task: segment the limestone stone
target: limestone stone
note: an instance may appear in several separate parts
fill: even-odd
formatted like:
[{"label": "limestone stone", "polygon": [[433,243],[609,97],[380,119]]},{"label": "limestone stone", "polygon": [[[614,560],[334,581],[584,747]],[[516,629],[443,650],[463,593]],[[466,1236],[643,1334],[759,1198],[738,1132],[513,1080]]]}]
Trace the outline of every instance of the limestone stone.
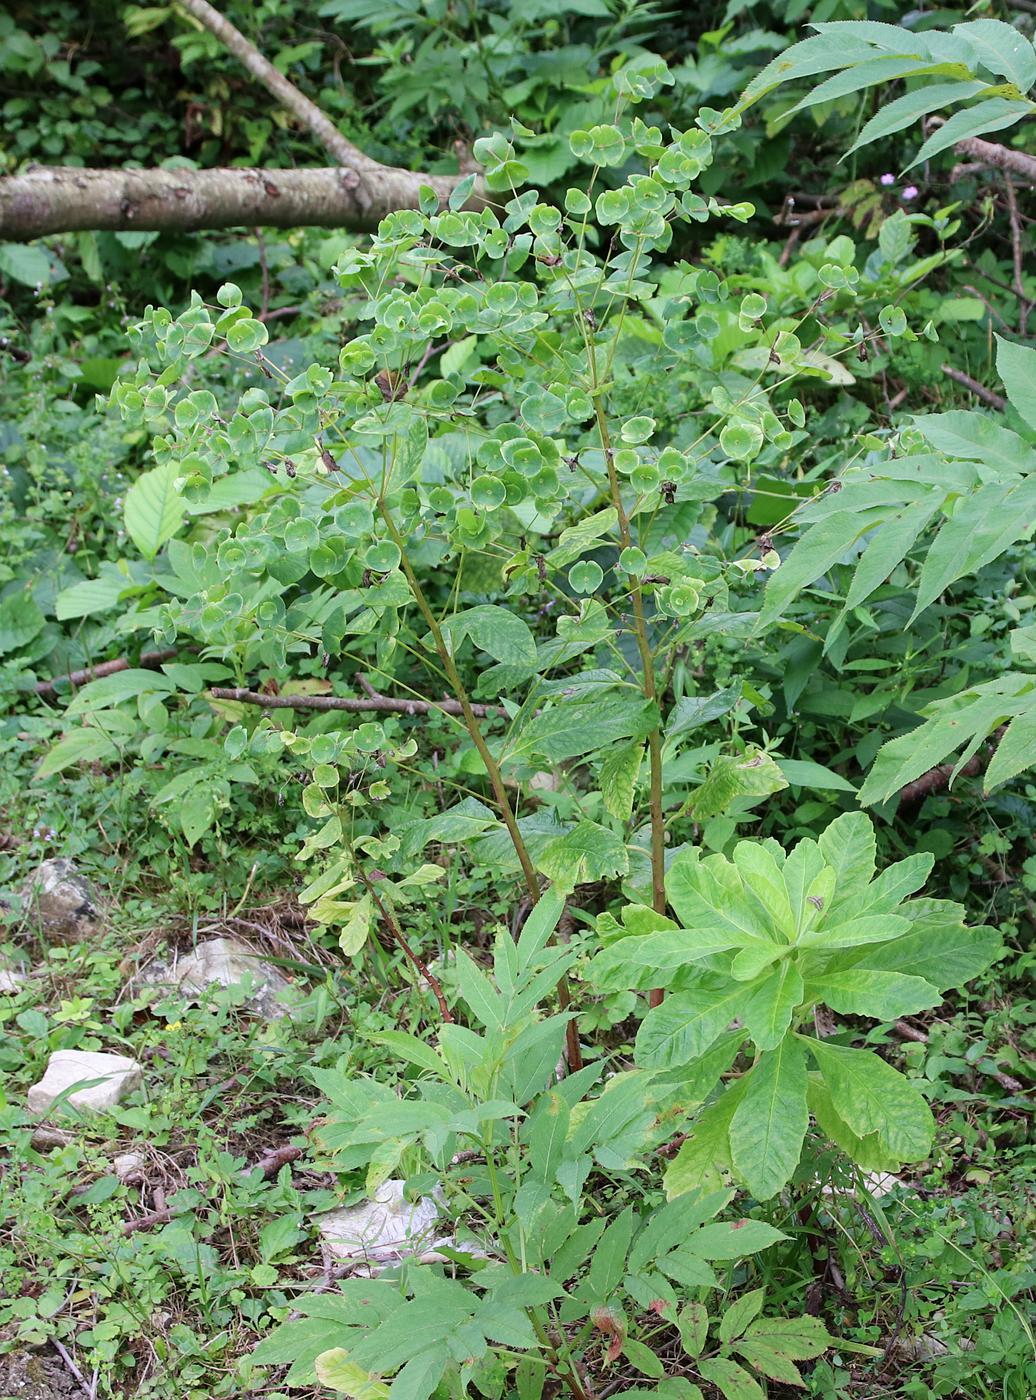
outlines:
[{"label": "limestone stone", "polygon": [[330,1254],[338,1260],[351,1264],[355,1273],[365,1276],[374,1276],[406,1258],[415,1258],[422,1262],[434,1262],[443,1259],[437,1248],[452,1241],[436,1237],[436,1226],[439,1216],[439,1204],[434,1197],[424,1197],[412,1203],[404,1199],[404,1180],[390,1179],[383,1183],[370,1199],[356,1206],[336,1210],[321,1217],[318,1223],[319,1233]]},{"label": "limestone stone", "polygon": [[147,1160],[145,1154],[132,1151],[115,1156],[112,1163],[114,1172],[120,1181],[125,1182],[130,1178],[138,1174],[144,1166]]},{"label": "limestone stone", "polygon": [[249,987],[248,1004],[255,1010],[266,1017],[277,1017],[288,1013],[293,987],[271,964],[267,963],[250,948],[232,938],[220,937],[200,943],[190,954],[180,959],[166,976],[184,993],[199,993],[212,986],[234,986],[244,983]]},{"label": "limestone stone", "polygon": [[91,1086],[73,1090],[62,1102],[82,1112],[105,1112],[114,1107],[123,1095],[139,1083],[141,1076],[141,1066],[130,1057],[114,1054],[73,1050],[59,1050],[51,1054],[43,1078],[28,1090],[28,1106],[31,1113],[42,1114],[73,1085],[88,1081]]},{"label": "limestone stone", "polygon": [[55,858],[42,862],[26,881],[21,892],[22,903],[28,917],[36,922],[49,941],[62,944],[71,944],[93,937],[100,929],[100,915],[89,883],[69,858]]},{"label": "limestone stone", "polygon": [[15,993],[27,981],[25,974],[15,969],[0,967],[0,993]]}]

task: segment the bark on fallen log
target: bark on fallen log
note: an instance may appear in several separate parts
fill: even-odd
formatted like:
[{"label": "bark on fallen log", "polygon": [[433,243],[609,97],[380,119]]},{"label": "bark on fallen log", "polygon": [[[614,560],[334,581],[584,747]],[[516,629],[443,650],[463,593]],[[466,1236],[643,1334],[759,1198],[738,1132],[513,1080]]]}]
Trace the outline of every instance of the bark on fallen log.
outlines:
[{"label": "bark on fallen log", "polygon": [[[66,684],[73,688],[97,679],[129,669],[133,663],[126,658],[118,658],[95,666],[83,668],[51,679],[37,682],[34,688],[37,694],[50,697],[58,694],[58,687]],[[148,669],[156,668],[164,662],[175,658],[179,653],[178,647],[142,652],[136,664],[140,667]]]},{"label": "bark on fallen log", "polygon": [[[0,238],[6,241],[24,241],[55,233],[88,230],[182,232],[239,227],[329,227],[371,232],[390,211],[418,207],[420,186],[428,184],[445,204],[460,176],[434,176],[383,166],[362,158],[350,165],[326,168],[277,170],[244,168],[127,170],[66,167],[31,167],[22,174],[0,178]],[[466,207],[481,208],[487,200],[475,190]]]},{"label": "bark on fallen log", "polygon": [[[460,717],[464,713],[458,701],[449,699],[434,701],[400,699],[376,694],[363,698],[355,697],[284,695],[270,695],[243,688],[212,687],[208,693],[213,699],[230,700],[271,709],[285,709],[326,711],[339,710],[356,713],[369,712],[393,713],[407,715],[425,715],[437,711]],[[477,718],[506,717],[508,713],[501,707],[472,703],[471,708]]]}]

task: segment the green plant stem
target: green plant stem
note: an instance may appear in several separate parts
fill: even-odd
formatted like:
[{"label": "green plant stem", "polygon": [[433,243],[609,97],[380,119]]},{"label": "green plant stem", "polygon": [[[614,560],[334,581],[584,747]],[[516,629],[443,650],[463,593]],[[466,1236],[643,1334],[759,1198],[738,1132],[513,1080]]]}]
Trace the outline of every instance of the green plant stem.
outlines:
[{"label": "green plant stem", "polygon": [[408,559],[404,540],[383,500],[378,500],[379,511],[401,555],[401,565],[418,608],[430,630],[435,647],[455,697],[460,705],[467,729],[487,772],[497,805],[515,849],[530,897],[534,903],[539,901],[542,891],[538,876],[520,831],[497,763],[487,746],[468,695],[434,614]]},{"label": "green plant stem", "polygon": [[[418,608],[429,628],[436,649],[455,697],[460,704],[466,727],[486,770],[500,814],[510,837],[522,870],[530,900],[536,905],[542,894],[542,886],[517,823],[498,765],[486,743],[470,700],[436,618],[408,559],[405,542],[383,498],[378,499],[378,510],[400,552],[401,565]],[[566,1044],[569,1071],[575,1072],[583,1067],[576,1022],[570,1017],[566,1025]],[[567,974],[560,979],[557,987],[559,1006],[562,1012],[568,1012],[572,1006]]]},{"label": "green plant stem", "polygon": [[[649,805],[651,836],[652,900],[655,913],[664,914],[666,909],[664,852],[665,826],[662,799],[662,751],[660,726],[656,726],[648,736],[649,766]],[[632,537],[629,522],[621,498],[621,490],[614,462],[614,454],[597,380],[596,357],[592,352],[591,361],[594,389],[592,396],[596,421],[605,457],[612,502],[616,510],[621,542],[624,549],[632,545]],[[657,703],[654,660],[648,635],[641,588],[638,582],[631,590],[635,634],[643,671],[643,692],[647,700]],[[658,992],[651,992],[652,1005],[662,998]]]}]

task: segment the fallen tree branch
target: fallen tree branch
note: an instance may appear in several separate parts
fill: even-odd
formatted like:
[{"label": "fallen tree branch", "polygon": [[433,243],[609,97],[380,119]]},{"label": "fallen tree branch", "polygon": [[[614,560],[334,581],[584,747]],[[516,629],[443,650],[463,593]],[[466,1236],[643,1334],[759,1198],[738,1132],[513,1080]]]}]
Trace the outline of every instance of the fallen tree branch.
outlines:
[{"label": "fallen tree branch", "polygon": [[[23,242],[53,233],[84,230],[184,232],[235,227],[328,227],[371,232],[389,212],[418,206],[420,187],[427,184],[444,203],[460,177],[427,175],[369,163],[360,168],[347,167],[283,170],[228,168],[202,170],[168,169],[133,170],[62,167],[31,167],[22,174],[0,178],[0,239]],[[482,208],[487,199],[474,193],[465,207]]]},{"label": "fallen tree branch", "polygon": [[[180,8],[219,40],[286,110],[290,111],[336,161],[337,167],[306,170],[190,169],[111,170],[68,167],[31,167],[23,173],[0,179],[0,239],[27,240],[54,233],[86,230],[183,232],[234,227],[331,227],[370,232],[391,211],[418,206],[421,186],[430,186],[443,204],[464,175],[436,176],[386,166],[366,155],[342,135],[328,116],[269,62],[241,32],[205,0],[178,0]],[[482,208],[488,199],[478,182],[465,207]]]},{"label": "fallen tree branch", "polygon": [[[968,137],[953,144],[955,153],[979,164],[1015,174],[1030,183],[1036,183],[1036,156],[1001,144],[987,141],[979,137]],[[933,128],[943,125],[945,119],[933,115],[928,122],[928,127]],[[953,179],[959,167],[950,173]]]},{"label": "fallen tree branch", "polygon": [[947,364],[943,364],[940,371],[954,381],[970,390],[974,395],[989,406],[1000,412],[1004,411],[1006,407],[1006,399],[986,387],[966,373]]},{"label": "fallen tree branch", "polygon": [[[903,787],[899,793],[899,806],[915,804],[930,795],[948,787],[953,776],[956,765],[951,762],[937,765]],[[1001,726],[993,734],[989,745],[972,756],[957,772],[957,776],[973,776],[985,770],[1006,728]]]},{"label": "fallen tree branch", "polygon": [[176,0],[177,6],[210,32],[275,99],[298,120],[341,165],[356,167],[377,167],[376,163],[345,138],[326,114],[281,73],[238,29],[206,0]]},{"label": "fallen tree branch", "polygon": [[[71,687],[83,685],[91,681],[129,669],[133,663],[125,657],[78,670],[46,680],[37,682],[34,688],[36,693],[42,696],[53,696],[58,694],[58,687],[67,684]],[[143,668],[153,669],[180,654],[177,647],[141,653],[137,665]]]},{"label": "fallen tree branch", "polygon": [[[271,709],[284,709],[325,711],[340,710],[356,713],[369,712],[396,713],[406,715],[426,715],[437,711],[460,717],[463,712],[459,702],[449,699],[434,701],[399,699],[375,693],[364,697],[269,695],[244,688],[212,687],[208,693],[213,699],[230,700]],[[501,707],[473,703],[471,707],[477,717],[507,717],[507,712]]]}]

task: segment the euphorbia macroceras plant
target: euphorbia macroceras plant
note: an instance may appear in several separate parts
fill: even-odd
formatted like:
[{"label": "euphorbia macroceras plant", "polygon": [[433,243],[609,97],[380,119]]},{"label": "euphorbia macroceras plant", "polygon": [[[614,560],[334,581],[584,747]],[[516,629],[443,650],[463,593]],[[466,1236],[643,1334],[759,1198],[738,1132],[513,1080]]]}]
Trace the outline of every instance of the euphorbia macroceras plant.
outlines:
[{"label": "euphorbia macroceras plant", "polygon": [[[427,843],[468,843],[497,876],[519,876],[533,905],[547,884],[566,894],[589,882],[618,881],[634,904],[597,967],[602,983],[671,992],[644,1020],[637,1051],[649,1065],[693,1065],[694,1097],[705,1100],[751,1041],[756,1062],[707,1107],[668,1176],[673,1192],[726,1166],[758,1196],[773,1195],[796,1167],[811,1108],[818,1124],[865,1165],[915,1159],[927,1150],[931,1120],[917,1092],[876,1057],[802,1034],[816,1006],[884,1019],[936,1004],[939,988],[972,975],[992,956],[991,936],[963,932],[956,907],[901,899],[921,886],[930,860],[918,856],[873,881],[873,840],[865,817],[849,817],[786,856],[775,843],[741,843],[732,862],[691,849],[692,822],[746,811],[786,783],[770,753],[748,745],[719,751],[689,804],[666,790],[664,766],[690,729],[732,710],[742,686],[670,707],[665,682],[681,652],[712,635],[746,638],[761,626],[758,578],[781,562],[770,548],[713,525],[717,498],[751,489],[753,464],[801,442],[806,410],[786,389],[795,376],[824,381],[838,354],[857,350],[870,331],[828,335],[820,360],[795,334],[829,296],[853,294],[844,268],[824,265],[799,317],[766,322],[767,300],[754,291],[730,308],[730,289],[708,270],[663,266],[677,226],[752,213],[693,193],[724,122],[704,113],[696,129],[664,135],[628,110],[671,78],[661,61],[645,58],[616,73],[617,123],[571,133],[572,150],[593,172],[558,208],[518,189],[525,173],[513,145],[498,135],[477,148],[499,208],[441,210],[436,195],[385,219],[370,246],[345,255],[338,274],[368,329],[345,343],[334,368],[315,362],[292,376],[264,351],[268,333],[228,283],[209,307],[198,296],[181,316],[151,309],[136,336],[143,358],[112,394],[128,421],[152,432],[157,462],[127,497],[127,528],[151,558],[167,544],[177,601],[152,617],[171,641],[179,629],[235,667],[241,685],[261,667],[280,673],[299,652],[388,679],[417,657],[436,696],[447,686],[485,783],[484,795],[379,829],[378,808],[419,746],[370,721],[314,735],[243,719],[226,740],[236,762],[280,744],[311,769],[305,808],[319,824],[300,854],[323,862],[302,895],[351,956],[362,951],[370,930],[444,874],[440,865],[415,865]],[[724,327],[751,342],[677,425],[663,429],[643,410],[642,375],[664,375],[708,350]],[[578,768],[567,813],[523,811],[514,785],[540,766]],[[227,402],[197,383],[199,361],[214,345],[255,368],[255,382]],[[186,502],[198,510],[259,500],[258,509],[206,545],[178,542]],[[929,940],[957,940],[960,957],[925,971]],[[496,703],[481,714],[469,691],[472,653],[480,657],[478,695]],[[461,605],[460,594],[489,578],[475,593],[506,600]],[[903,333],[891,306],[881,313],[884,334]],[[257,462],[271,475],[255,494]]]}]

